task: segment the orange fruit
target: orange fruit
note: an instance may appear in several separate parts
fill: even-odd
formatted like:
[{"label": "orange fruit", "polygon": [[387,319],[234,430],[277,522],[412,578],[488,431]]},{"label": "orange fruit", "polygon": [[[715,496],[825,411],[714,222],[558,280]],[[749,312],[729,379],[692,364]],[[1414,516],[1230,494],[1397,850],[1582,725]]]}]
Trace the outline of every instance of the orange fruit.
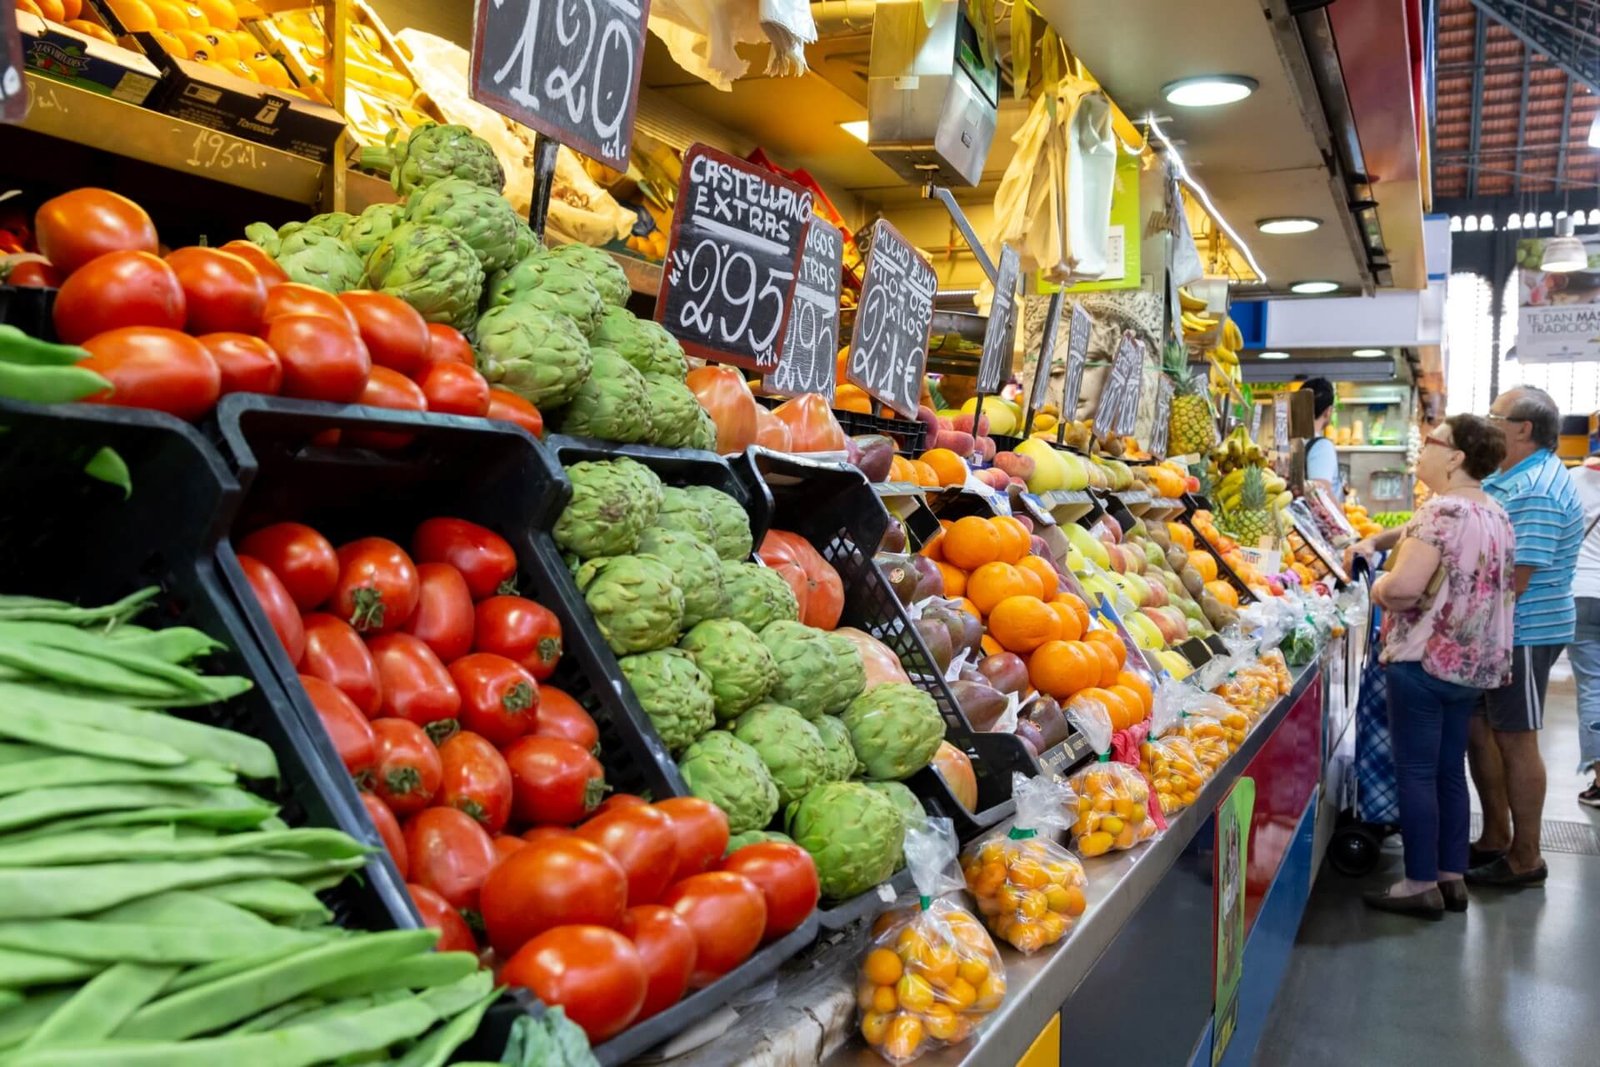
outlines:
[{"label": "orange fruit", "polygon": [[221,59],[211,41],[203,35],[195,31],[187,29],[177,29],[169,32],[180,41],[187,52],[189,57],[196,60],[213,59]]},{"label": "orange fruit", "polygon": [[995,655],[1005,651],[996,640],[986,633],[980,640],[980,646],[985,655]]},{"label": "orange fruit", "polygon": [[970,468],[962,457],[950,449],[934,448],[923,453],[918,460],[929,465],[935,472],[938,479],[937,484],[945,486],[965,484]]},{"label": "orange fruit", "polygon": [[1209,593],[1225,605],[1235,608],[1239,607],[1239,595],[1231,583],[1221,580],[1212,580],[1205,583],[1204,591]]},{"label": "orange fruit", "polygon": [[870,981],[878,985],[891,985],[899,980],[903,972],[903,965],[898,955],[888,948],[878,948],[869,953],[863,965],[863,974]]},{"label": "orange fruit", "polygon": [[1074,690],[1074,686],[1079,678],[1079,659],[1072,651],[1072,647],[1067,641],[1053,640],[1041,644],[1027,659],[1029,679],[1034,688],[1059,700],[1065,700]]},{"label": "orange fruit", "polygon": [[65,23],[67,18],[62,0],[35,0],[35,5],[43,18],[58,23]]},{"label": "orange fruit", "polygon": [[1092,686],[1081,690],[1072,695],[1065,708],[1081,720],[1092,722],[1097,718],[1103,716],[1110,729],[1114,731],[1120,728],[1117,723],[1117,714],[1119,710],[1115,705],[1117,698],[1108,695],[1100,688]]},{"label": "orange fruit", "polygon": [[936,562],[943,562],[943,533],[942,531],[927,542],[918,550],[920,554]]},{"label": "orange fruit", "polygon": [[1048,560],[1036,555],[1028,554],[1015,563],[1021,569],[1032,572],[1040,578],[1044,591],[1042,597],[1048,600],[1057,596],[1059,589],[1059,575],[1056,569]]},{"label": "orange fruit", "polygon": [[1121,665],[1117,657],[1105,643],[1100,641],[1085,642],[1099,659],[1100,669],[1095,684],[1102,687],[1114,684],[1115,679],[1120,670]]},{"label": "orange fruit", "polygon": [[108,0],[110,6],[128,32],[147,32],[161,27],[151,6],[142,0]]},{"label": "orange fruit", "polygon": [[1119,681],[1107,690],[1119,697],[1127,709],[1127,719],[1126,726],[1130,727],[1143,720],[1148,713],[1147,707],[1145,706],[1142,693],[1130,687],[1122,685]]},{"label": "orange fruit", "polygon": [[1087,606],[1081,598],[1071,592],[1063,592],[1052,598],[1052,602],[1068,605],[1079,618],[1081,632],[1087,632],[1090,628],[1090,614]]},{"label": "orange fruit", "polygon": [[1006,650],[1021,654],[1030,653],[1044,643],[1059,639],[1061,624],[1055,612],[1041,600],[1032,596],[1011,596],[999,602],[990,612],[987,621],[988,631]]},{"label": "orange fruit", "polygon": [[1089,631],[1084,637],[1086,641],[1101,644],[1109,650],[1114,657],[1119,672],[1126,660],[1127,651],[1116,631],[1107,629]]},{"label": "orange fruit", "polygon": [[[991,562],[979,566],[968,575],[966,594],[984,615],[988,615],[1002,601],[1010,597],[1028,595],[1028,588],[1022,573],[1009,563]],[[947,546],[947,555],[952,551]]]},{"label": "orange fruit", "polygon": [[1044,584],[1036,572],[1029,569],[1017,567],[1017,571],[1024,583],[1027,594],[1043,600],[1046,595]]},{"label": "orange fruit", "polygon": [[1196,570],[1206,582],[1216,580],[1218,572],[1215,558],[1208,552],[1204,550],[1190,550],[1188,554],[1188,561]]},{"label": "orange fruit", "polygon": [[192,2],[182,2],[177,5],[189,24],[189,28],[199,31],[207,28],[209,24],[206,14]]},{"label": "orange fruit", "polygon": [[1082,624],[1078,615],[1070,605],[1059,600],[1053,600],[1047,604],[1056,614],[1060,623],[1062,641],[1076,641],[1082,637]]},{"label": "orange fruit", "polygon": [[1139,696],[1143,710],[1147,715],[1153,708],[1153,693],[1149,684],[1140,676],[1128,671],[1122,671],[1117,675],[1116,686],[1131,689]]},{"label": "orange fruit", "polygon": [[999,558],[1004,562],[1016,564],[1029,554],[1031,543],[1031,535],[1023,524],[1013,516],[998,516],[989,520],[1002,535],[1002,552]]},{"label": "orange fruit", "polygon": [[943,596],[948,597],[962,597],[965,593],[967,582],[967,573],[958,568],[943,561],[934,561],[943,578]]},{"label": "orange fruit", "polygon": [[187,17],[177,3],[167,0],[146,0],[159,28],[172,30],[189,29],[190,25]]},{"label": "orange fruit", "polygon": [[211,30],[202,34],[208,43],[210,54],[226,62],[241,58],[238,42],[231,35]]},{"label": "orange fruit", "polygon": [[959,598],[958,606],[962,609],[981,621],[983,618],[983,614],[974,602],[966,597]]},{"label": "orange fruit", "polygon": [[192,5],[202,12],[209,25],[230,32],[239,28],[239,17],[236,9],[231,0],[192,0]]},{"label": "orange fruit", "polygon": [[967,516],[955,522],[946,532],[944,538],[944,560],[970,572],[999,559],[1001,545],[999,532],[986,519],[976,516]]},{"label": "orange fruit", "polygon": [[188,45],[177,35],[176,31],[162,29],[151,30],[151,35],[167,54],[179,58],[193,58]]},{"label": "orange fruit", "polygon": [[901,483],[916,483],[915,471],[908,459],[897,454],[892,457],[887,481]]},{"label": "orange fruit", "polygon": [[64,24],[81,18],[83,5],[82,0],[60,0],[63,16],[62,20]]}]

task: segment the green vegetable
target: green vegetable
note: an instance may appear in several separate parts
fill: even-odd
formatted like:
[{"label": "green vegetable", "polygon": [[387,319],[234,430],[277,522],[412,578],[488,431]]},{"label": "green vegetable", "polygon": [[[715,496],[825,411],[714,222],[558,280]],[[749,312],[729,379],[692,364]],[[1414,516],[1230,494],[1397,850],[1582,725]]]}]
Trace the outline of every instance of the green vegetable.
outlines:
[{"label": "green vegetable", "polygon": [[82,608],[63,601],[28,596],[0,595],[0,619],[71,623],[77,625],[105,622],[112,625],[128,618],[144,608],[161,590],[153,586],[141,589],[113,603],[94,608]]},{"label": "green vegetable", "polygon": [[90,477],[122,489],[124,500],[131,498],[132,492],[131,473],[126,463],[116,451],[108,447],[102,447],[84,464],[83,472]]},{"label": "green vegetable", "polygon": [[90,353],[79,346],[50,343],[34,337],[14,326],[7,324],[0,326],[0,361],[33,366],[72,366],[88,358]]},{"label": "green vegetable", "polygon": [[342,996],[346,997],[402,989],[424,989],[457,981],[478,969],[478,959],[472,952],[432,952],[405,960],[379,971],[375,970],[361,977],[341,980],[313,990],[311,994],[326,997]]},{"label": "green vegetable", "polygon": [[87,757],[58,755],[40,749],[46,758],[6,762],[0,757],[0,795],[60,786],[125,783],[160,783],[172,785],[232,785],[236,780],[235,775],[219,765],[203,761],[193,761],[176,767],[156,767]]},{"label": "green vegetable", "polygon": [[484,1014],[497,997],[497,993],[491,993],[457,1015],[451,1021],[417,1044],[406,1054],[393,1062],[395,1067],[444,1067],[454,1050],[474,1035]]},{"label": "green vegetable", "polygon": [[98,393],[112,391],[112,384],[98,373],[77,366],[29,365],[0,360],[0,397],[42,404],[70,403]]},{"label": "green vegetable", "polygon": [[73,996],[56,1010],[21,1046],[23,1051],[54,1046],[80,1044],[96,1041],[110,1035],[130,1016],[155,996],[180,968],[174,966],[137,963],[121,963],[107,969],[79,988]]},{"label": "green vegetable", "polygon": [[[158,784],[109,784],[98,786],[75,786],[58,788],[36,789],[0,798],[0,833],[37,825],[67,816],[108,810],[145,808],[160,805],[192,805],[201,810],[209,800],[226,791],[180,785]],[[259,803],[259,799],[237,790],[226,790]]]},{"label": "green vegetable", "polygon": [[195,859],[247,853],[296,852],[309,858],[348,859],[364,856],[371,851],[338,830],[300,829],[238,833],[218,836],[131,836],[124,834],[86,832],[68,835],[58,834],[17,842],[0,837],[0,867],[50,866],[138,859]]},{"label": "green vegetable", "polygon": [[262,916],[303,923],[327,921],[332,915],[310,888],[283,879],[266,878],[260,879],[238,880],[224,884],[203,887],[200,891],[221,900]]}]

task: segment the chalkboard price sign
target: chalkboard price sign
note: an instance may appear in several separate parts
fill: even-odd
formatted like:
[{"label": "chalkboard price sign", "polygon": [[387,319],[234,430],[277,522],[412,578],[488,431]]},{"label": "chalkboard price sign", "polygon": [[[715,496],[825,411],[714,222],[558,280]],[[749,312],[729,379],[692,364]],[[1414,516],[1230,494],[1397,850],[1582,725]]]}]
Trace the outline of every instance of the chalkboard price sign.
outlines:
[{"label": "chalkboard price sign", "polygon": [[1110,371],[1104,383],[1094,421],[1097,433],[1127,435],[1134,432],[1142,390],[1143,344],[1131,334],[1125,333],[1114,357]]},{"label": "chalkboard price sign", "polygon": [[0,53],[0,122],[14,123],[19,122],[26,116],[28,108],[28,97],[22,74],[24,64],[19,33],[17,27],[13,0],[0,0],[0,26],[4,27],[3,53]]},{"label": "chalkboard price sign", "polygon": [[1165,373],[1158,376],[1155,416],[1155,423],[1151,434],[1150,453],[1158,459],[1166,459],[1169,442],[1169,429],[1171,406],[1175,391],[1173,383]]},{"label": "chalkboard price sign", "polygon": [[1046,403],[1049,384],[1053,374],[1057,339],[1064,299],[1058,291],[1050,300],[1042,333],[1041,347],[1030,392],[1028,429],[1031,433],[1033,417]]},{"label": "chalkboard price sign", "polygon": [[991,394],[998,392],[1011,368],[1012,358],[1012,327],[1015,311],[1015,299],[1020,270],[1020,255],[1011,245],[1003,245],[996,273],[995,289],[985,333],[976,387],[980,393]]},{"label": "chalkboard price sign", "polygon": [[470,95],[479,102],[570,147],[623,171],[628,165],[650,0],[476,0],[471,58]]},{"label": "chalkboard price sign", "polygon": [[808,230],[787,331],[776,370],[765,376],[763,384],[766,391],[788,396],[816,393],[832,399],[835,385],[836,352],[839,346],[839,310],[838,293],[842,266],[843,234],[835,225],[816,217]]},{"label": "chalkboard price sign", "polygon": [[1290,404],[1291,406],[1290,394],[1281,392],[1274,395],[1273,400],[1274,434],[1274,449],[1286,457],[1289,452]]},{"label": "chalkboard price sign", "polygon": [[770,372],[778,366],[808,229],[813,219],[811,194],[798,185],[756,165],[696,143],[685,157],[655,317],[692,355]]},{"label": "chalkboard price sign", "polygon": [[846,378],[901,415],[914,416],[919,401],[937,281],[935,270],[889,222],[879,219],[873,229],[870,252],[852,336],[850,356],[846,368]]},{"label": "chalkboard price sign", "polygon": [[1074,303],[1069,327],[1068,342],[1067,369],[1065,377],[1061,418],[1063,422],[1076,419],[1076,412],[1080,395],[1093,321],[1080,304]]}]

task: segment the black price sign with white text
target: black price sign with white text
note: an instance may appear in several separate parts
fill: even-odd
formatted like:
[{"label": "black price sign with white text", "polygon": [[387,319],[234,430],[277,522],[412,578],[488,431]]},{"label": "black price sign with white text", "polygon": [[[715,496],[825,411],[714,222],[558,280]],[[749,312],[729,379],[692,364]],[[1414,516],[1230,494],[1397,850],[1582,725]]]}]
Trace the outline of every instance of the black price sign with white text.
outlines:
[{"label": "black price sign with white text", "polygon": [[977,391],[986,394],[997,393],[1001,387],[1003,377],[1008,375],[1012,364],[1012,323],[1015,311],[1015,301],[1020,268],[1020,255],[1011,245],[1003,245],[996,273],[995,288],[985,333],[977,381]]},{"label": "black price sign with white text", "polygon": [[889,222],[879,219],[873,229],[870,252],[854,326],[846,376],[874,398],[905,417],[914,417],[920,396],[937,282],[935,270]]},{"label": "black price sign with white text", "polygon": [[839,286],[842,266],[843,234],[835,225],[815,217],[809,227],[785,338],[777,369],[764,377],[763,387],[770,392],[790,397],[815,392],[831,399],[835,388],[836,353],[839,346]]},{"label": "black price sign with white text", "polygon": [[1093,321],[1080,304],[1073,303],[1068,338],[1067,370],[1064,383],[1063,402],[1060,417],[1063,422],[1075,420],[1087,356]]},{"label": "black price sign with white text", "polygon": [[1134,433],[1142,390],[1143,366],[1142,343],[1130,334],[1125,333],[1114,357],[1110,371],[1103,385],[1094,421],[1097,432],[1101,434],[1128,435]]},{"label": "black price sign with white text", "polygon": [[1171,406],[1175,393],[1174,385],[1170,378],[1164,373],[1158,376],[1155,418],[1155,424],[1151,432],[1150,453],[1158,459],[1165,459],[1168,451]]}]

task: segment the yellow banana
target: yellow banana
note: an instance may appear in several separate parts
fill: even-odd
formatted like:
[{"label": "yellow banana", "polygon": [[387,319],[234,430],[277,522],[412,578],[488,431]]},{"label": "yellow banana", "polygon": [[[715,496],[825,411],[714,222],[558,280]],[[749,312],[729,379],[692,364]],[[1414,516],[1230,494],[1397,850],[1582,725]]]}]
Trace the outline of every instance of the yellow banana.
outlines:
[{"label": "yellow banana", "polygon": [[1229,349],[1236,352],[1244,347],[1244,343],[1240,329],[1231,317],[1224,317],[1224,345]]},{"label": "yellow banana", "polygon": [[1185,312],[1203,312],[1207,307],[1206,302],[1192,295],[1184,288],[1180,287],[1178,292],[1181,310]]}]

